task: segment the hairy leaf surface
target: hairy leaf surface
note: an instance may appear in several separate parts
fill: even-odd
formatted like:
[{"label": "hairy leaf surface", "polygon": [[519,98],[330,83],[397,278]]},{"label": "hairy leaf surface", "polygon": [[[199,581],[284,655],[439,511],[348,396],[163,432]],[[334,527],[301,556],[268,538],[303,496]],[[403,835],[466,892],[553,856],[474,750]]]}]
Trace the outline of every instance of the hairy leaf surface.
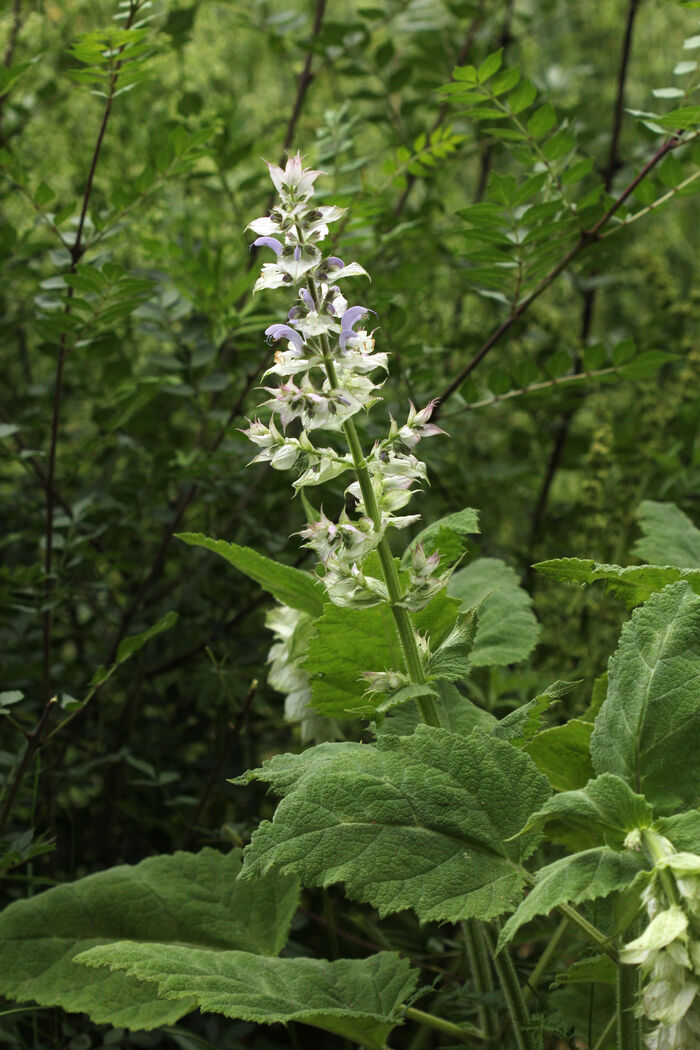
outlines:
[{"label": "hairy leaf surface", "polygon": [[651,563],[689,568],[700,569],[700,531],[693,523],[675,504],[650,501],[643,501],[636,512],[644,536],[635,544],[634,551],[639,557]]},{"label": "hairy leaf surface", "polygon": [[671,583],[686,580],[695,592],[700,594],[700,569],[683,569],[668,565],[622,566],[601,564],[589,559],[561,558],[538,563],[532,566],[545,576],[562,582],[575,583],[585,586],[600,580],[606,581],[606,589],[625,601],[628,608],[632,608],[646,601],[652,593],[658,592]]},{"label": "hairy leaf surface", "polygon": [[558,828],[571,829],[578,833],[582,831],[597,840],[621,848],[629,830],[651,826],[653,817],[651,808],[644,797],[634,793],[626,783],[615,775],[604,773],[581,789],[557,794],[548,799],[540,810],[530,818],[530,826],[548,827],[561,842],[561,835],[556,834]]},{"label": "hairy leaf surface", "polygon": [[472,666],[504,665],[525,659],[534,648],[539,637],[540,628],[531,609],[532,599],[520,586],[515,571],[502,560],[482,557],[454,574],[448,585],[449,593],[460,600],[464,611],[478,605],[478,625],[471,656]]},{"label": "hairy leaf surface", "polygon": [[607,696],[596,719],[591,742],[591,754],[596,771],[613,773],[625,780],[637,792],[645,795],[651,804],[665,814],[700,803],[700,706],[697,701],[700,684],[700,600],[685,583],[678,583],[651,597],[623,627],[618,650],[610,660]]},{"label": "hairy leaf surface", "polygon": [[197,1006],[192,995],[173,1001],[162,1001],[155,984],[108,971],[87,971],[73,964],[76,955],[98,945],[135,938],[211,951],[237,949],[248,958],[277,954],[286,943],[291,919],[298,904],[298,880],[287,876],[249,882],[235,881],[241,865],[240,850],[225,855],[206,848],[197,854],[180,853],[148,859],[135,866],[119,866],[12,904],[0,914],[0,938],[4,946],[0,959],[0,994],[12,1000],[33,1000],[44,1006],[59,1005],[69,1011],[88,1013],[94,1022],[136,1029],[148,1029],[171,1023]]},{"label": "hairy leaf surface", "polygon": [[384,915],[411,907],[422,920],[458,920],[469,917],[489,918],[502,913],[518,900],[524,882],[520,862],[529,855],[540,837],[536,830],[512,840],[549,795],[548,784],[526,755],[478,728],[466,739],[448,731],[420,725],[411,737],[381,737],[376,745],[336,745],[334,764],[301,777],[279,806],[272,822],[262,822],[245,854],[243,877],[252,877],[273,869],[296,872],[305,884],[325,886],[342,881],[349,897],[372,904]]},{"label": "hairy leaf surface", "polygon": [[538,915],[546,914],[559,905],[565,903],[577,903],[607,896],[614,891],[626,887],[643,870],[644,860],[639,854],[617,852],[606,847],[599,847],[562,858],[539,870],[532,890],[504,925],[499,938],[499,949],[509,942],[520,927]]},{"label": "hairy leaf surface", "polygon": [[154,984],[163,998],[178,1003],[194,1001],[199,1009],[262,1024],[295,1021],[303,1022],[380,1050],[393,1027],[403,1022],[399,1006],[414,992],[418,977],[408,961],[391,952],[380,952],[367,959],[342,959],[331,962],[308,958],[256,958],[253,964],[249,953],[237,951],[205,951],[177,945],[148,944],[127,941],[94,948],[79,955],[78,962],[87,966],[122,971],[129,977]]}]

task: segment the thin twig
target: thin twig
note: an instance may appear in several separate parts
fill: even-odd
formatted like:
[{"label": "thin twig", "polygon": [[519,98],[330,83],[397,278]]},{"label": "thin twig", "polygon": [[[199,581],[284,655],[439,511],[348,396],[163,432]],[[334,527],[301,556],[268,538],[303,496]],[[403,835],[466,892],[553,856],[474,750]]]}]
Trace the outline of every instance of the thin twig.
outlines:
[{"label": "thin twig", "polygon": [[602,230],[651,171],[674,149],[683,144],[682,131],[678,131],[668,138],[657,150],[650,159],[625,188],[594,226],[587,230],[582,231],[574,245],[528,295],[491,334],[471,360],[444,389],[439,396],[439,402],[432,417],[438,416],[445,401],[455,393],[464,381],[486,356],[490,351],[525,313],[530,307],[583,250],[601,239]]},{"label": "thin twig", "polygon": [[216,764],[212,770],[196,806],[189,825],[185,832],[182,842],[182,849],[187,849],[193,834],[205,809],[212,791],[221,775],[225,763],[231,751],[247,720],[258,686],[258,681],[254,679],[251,684],[242,705],[233,722],[229,723],[228,732],[221,750]]},{"label": "thin twig", "polygon": [[45,728],[51,712],[58,699],[54,696],[49,699],[45,705],[33,731],[27,733],[27,745],[12,782],[0,813],[0,835],[3,830],[12,810],[15,800],[27,771],[34,756],[42,742],[42,734]]}]

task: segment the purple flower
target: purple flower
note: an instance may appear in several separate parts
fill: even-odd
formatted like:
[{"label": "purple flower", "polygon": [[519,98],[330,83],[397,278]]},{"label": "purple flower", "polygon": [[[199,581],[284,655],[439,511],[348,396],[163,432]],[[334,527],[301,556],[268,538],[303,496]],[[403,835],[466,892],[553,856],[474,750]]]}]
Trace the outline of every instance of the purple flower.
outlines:
[{"label": "purple flower", "polygon": [[315,305],[312,297],[310,293],[307,288],[301,288],[300,292],[300,296],[306,306],[310,310],[315,309]]},{"label": "purple flower", "polygon": [[343,269],[345,264],[341,258],[337,257],[331,256],[326,261],[327,266],[333,269]]},{"label": "purple flower", "polygon": [[298,355],[302,357],[303,349],[303,341],[301,335],[295,330],[288,325],[276,323],[270,326],[265,330],[265,334],[268,338],[268,342],[275,341],[285,338],[294,345],[295,350]]},{"label": "purple flower", "polygon": [[346,310],[343,315],[341,321],[341,331],[339,339],[340,350],[344,350],[349,339],[353,338],[356,334],[353,329],[353,325],[359,320],[365,317],[370,313],[376,313],[362,306],[353,306]]},{"label": "purple flower", "polygon": [[271,248],[278,257],[283,253],[283,245],[277,238],[266,236],[261,236],[252,242],[252,246],[263,246]]}]

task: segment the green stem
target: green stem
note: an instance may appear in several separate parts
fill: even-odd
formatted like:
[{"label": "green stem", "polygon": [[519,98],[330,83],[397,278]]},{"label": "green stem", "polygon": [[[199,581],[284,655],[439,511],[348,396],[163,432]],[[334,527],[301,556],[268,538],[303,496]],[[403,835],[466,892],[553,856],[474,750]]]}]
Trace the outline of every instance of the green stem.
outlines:
[{"label": "green stem", "polygon": [[[494,991],[494,985],[489,954],[480,930],[481,924],[473,920],[466,920],[461,924],[472,977],[477,994],[482,999]],[[497,1015],[493,1007],[482,1001],[478,1005],[479,1024],[484,1034],[484,1038],[495,1045],[495,1041],[501,1033]]]},{"label": "green stem", "polygon": [[598,1040],[596,1042],[592,1050],[603,1050],[606,1043],[615,1028],[617,1018],[617,1014],[613,1014]]},{"label": "green stem", "polygon": [[617,1050],[640,1050],[641,1044],[641,1032],[639,1019],[634,1016],[634,1007],[638,996],[639,970],[637,966],[623,964],[618,967],[617,986]]},{"label": "green stem", "polygon": [[569,919],[565,916],[559,924],[543,951],[531,974],[523,994],[526,1002],[535,992],[535,990],[543,975],[546,971],[552,958],[558,947],[569,925]]},{"label": "green stem", "polygon": [[[424,684],[426,680],[414,630],[407,610],[399,604],[401,600],[400,584],[390,547],[384,535],[376,547],[393,617],[397,628],[407,671],[412,682],[418,684]],[[380,512],[354,420],[350,417],[342,426],[352,458],[354,470],[358,480],[367,514],[371,519],[376,530],[380,533],[382,526]],[[417,700],[423,722],[431,726],[440,727],[440,721],[436,706],[431,697],[422,697]],[[338,388],[338,380],[328,338],[324,333],[323,340],[324,364],[331,390]],[[313,279],[309,279],[308,288],[317,308],[319,304],[318,290]]]},{"label": "green stem", "polygon": [[403,1014],[407,1019],[429,1027],[463,1041],[474,1039],[484,1040],[485,1034],[473,1025],[465,1024],[458,1025],[424,1011],[411,1007],[406,1007]]},{"label": "green stem", "polygon": [[661,837],[650,828],[641,830],[642,841],[648,855],[655,865],[656,873],[659,877],[670,904],[674,906],[680,906],[680,900],[676,884],[672,874],[668,869],[659,863],[668,856],[668,851],[662,843]]},{"label": "green stem", "polygon": [[529,1013],[524,997],[523,992],[512,961],[507,949],[497,953],[493,934],[484,923],[482,929],[484,938],[489,949],[495,970],[505,997],[518,1050],[535,1050],[533,1034],[529,1029],[530,1020]]}]

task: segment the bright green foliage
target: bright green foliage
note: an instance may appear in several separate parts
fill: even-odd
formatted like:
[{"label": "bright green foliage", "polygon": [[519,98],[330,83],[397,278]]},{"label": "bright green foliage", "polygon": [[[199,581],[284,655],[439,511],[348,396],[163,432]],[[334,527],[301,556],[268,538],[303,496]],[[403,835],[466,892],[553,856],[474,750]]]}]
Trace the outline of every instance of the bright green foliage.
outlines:
[{"label": "bright green foliage", "polygon": [[45,1006],[58,1005],[69,1011],[88,1013],[94,1022],[137,1029],[148,1029],[171,1023],[198,1005],[191,994],[167,1002],[159,994],[155,984],[119,973],[83,970],[74,964],[75,956],[95,946],[136,939],[164,945],[179,944],[184,951],[202,950],[202,954],[235,951],[251,963],[254,956],[274,956],[283,948],[298,901],[298,883],[293,876],[278,876],[253,882],[235,881],[241,866],[240,850],[225,855],[206,848],[197,854],[180,853],[148,859],[135,866],[116,867],[12,904],[0,914],[0,938],[4,946],[0,962],[0,994],[12,1000],[33,1000]]},{"label": "bright green foliage", "polygon": [[[439,710],[442,728],[465,737],[469,736],[473,729],[477,727],[496,730],[500,724],[492,714],[480,707],[462,694],[453,683],[446,681],[434,682],[435,692],[439,698]],[[414,704],[404,704],[397,709],[393,710],[378,728],[378,733],[402,736],[412,733],[421,722],[420,713]]]},{"label": "bright green foliage", "polygon": [[477,607],[478,625],[470,660],[474,667],[510,664],[526,658],[537,643],[540,628],[531,609],[532,599],[520,586],[515,571],[499,559],[481,558],[455,573],[448,584],[449,593],[459,599],[464,610]]},{"label": "bright green foliage", "polygon": [[590,743],[593,727],[590,723],[573,717],[563,725],[543,730],[524,746],[524,750],[531,756],[540,770],[547,775],[554,790],[567,791],[583,787],[594,774],[593,766],[590,756]]},{"label": "bright green foliage", "polygon": [[420,726],[410,738],[382,737],[376,745],[354,746],[335,745],[333,763],[298,779],[278,807],[273,822],[262,822],[246,852],[243,877],[252,878],[272,869],[295,872],[305,884],[326,886],[341,880],[349,897],[373,904],[382,915],[412,907],[422,921],[488,918],[501,914],[517,901],[525,881],[518,865],[533,851],[539,837],[530,831],[513,839],[549,794],[547,783],[527,756],[478,728],[466,739],[447,731]]},{"label": "bright green foliage", "polygon": [[493,735],[499,738],[508,740],[513,746],[522,747],[544,729],[543,718],[545,713],[552,705],[557,703],[580,683],[558,681],[553,683],[535,698],[508,714],[493,727]]},{"label": "bright green foliage", "polygon": [[402,1022],[401,1005],[414,993],[418,977],[408,961],[391,952],[380,952],[367,959],[340,959],[332,962],[306,958],[256,958],[254,965],[248,952],[220,950],[208,951],[181,945],[142,944],[125,941],[84,951],[77,961],[100,972],[105,967],[157,987],[159,996],[175,1005],[191,1009],[193,1002],[200,1010],[263,1024],[297,1021],[312,1025],[377,1050],[381,1050],[390,1031]]},{"label": "bright green foliage", "polygon": [[622,566],[597,564],[593,559],[563,558],[538,563],[532,567],[544,575],[561,582],[575,583],[585,586],[599,580],[605,580],[607,590],[624,600],[628,608],[632,608],[646,601],[652,593],[660,591],[670,583],[686,580],[695,592],[700,594],[700,569],[682,569],[667,565]]},{"label": "bright green foliage", "polygon": [[246,547],[220,540],[213,540],[200,534],[182,533],[176,537],[189,545],[203,547],[218,554],[252,579],[281,602],[293,608],[314,616],[320,615],[323,609],[322,592],[318,589],[312,576],[308,573],[274,561]]},{"label": "bright green foliage", "polygon": [[410,559],[410,552],[420,542],[429,556],[434,550],[439,550],[441,557],[441,565],[449,565],[461,557],[465,550],[467,537],[480,532],[478,511],[472,508],[467,508],[441,518],[421,530],[408,547],[403,558],[404,563]]},{"label": "bright green foliage", "polygon": [[636,792],[644,794],[655,809],[670,814],[680,807],[696,807],[700,802],[700,709],[697,702],[697,683],[700,672],[700,600],[685,583],[677,583],[650,598],[623,627],[619,648],[610,661],[608,694],[596,719],[591,742],[591,755],[597,773],[611,772],[625,780]]},{"label": "bright green foliage", "polygon": [[546,914],[562,903],[578,903],[604,897],[627,886],[644,868],[644,860],[637,854],[618,852],[603,846],[581,852],[563,858],[538,870],[533,887],[518,909],[504,925],[499,940],[499,947],[503,947],[515,934],[520,927],[538,915]]},{"label": "bright green foliage", "polygon": [[663,565],[670,565],[686,568],[700,569],[700,531],[678,507],[671,503],[660,503],[652,501],[643,501],[638,508],[637,516],[644,537],[637,541],[634,550],[637,555],[647,561]]},{"label": "bright green foliage", "polygon": [[618,849],[622,848],[627,833],[633,830],[650,826],[652,822],[652,810],[643,796],[634,793],[625,782],[618,777],[605,772],[580,790],[560,793],[551,797],[538,812],[533,815],[529,823],[531,827],[546,827],[550,835],[561,840],[563,831],[582,832],[595,842],[603,842]]}]

